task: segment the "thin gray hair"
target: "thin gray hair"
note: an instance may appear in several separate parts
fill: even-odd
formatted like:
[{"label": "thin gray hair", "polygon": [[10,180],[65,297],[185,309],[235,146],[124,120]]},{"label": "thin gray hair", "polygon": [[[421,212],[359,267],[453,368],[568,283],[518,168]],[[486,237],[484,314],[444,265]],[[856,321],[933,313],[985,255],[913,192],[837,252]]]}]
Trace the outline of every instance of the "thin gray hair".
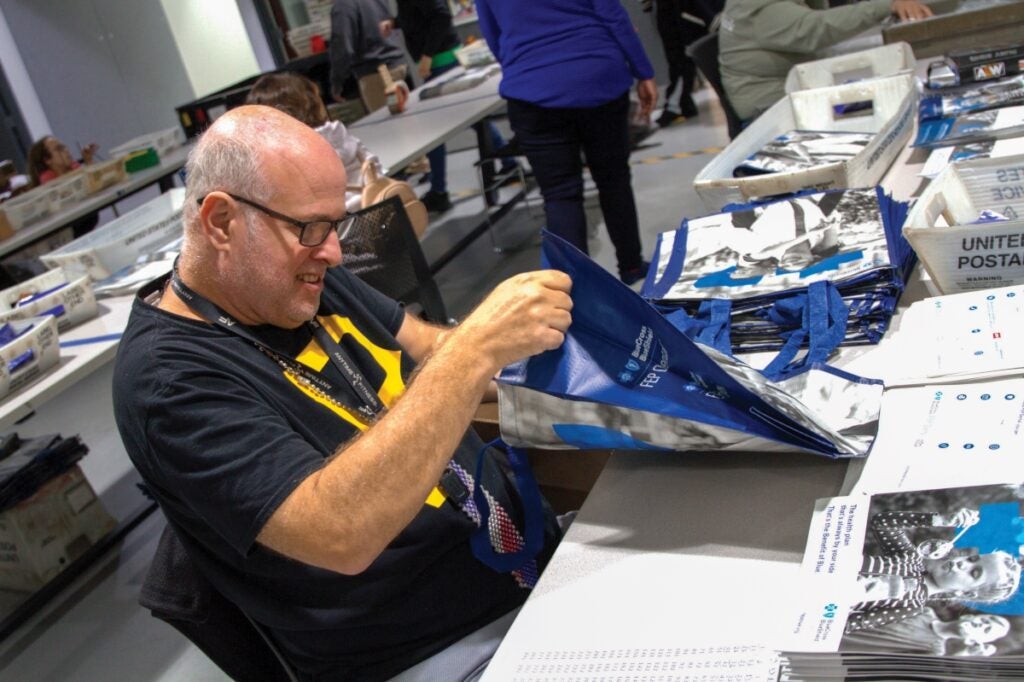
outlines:
[{"label": "thin gray hair", "polygon": [[185,166],[186,180],[183,219],[187,234],[190,226],[197,225],[200,201],[212,191],[222,191],[234,193],[256,201],[265,201],[271,196],[272,188],[262,168],[259,140],[254,140],[245,135],[206,134],[202,136],[189,155]]}]

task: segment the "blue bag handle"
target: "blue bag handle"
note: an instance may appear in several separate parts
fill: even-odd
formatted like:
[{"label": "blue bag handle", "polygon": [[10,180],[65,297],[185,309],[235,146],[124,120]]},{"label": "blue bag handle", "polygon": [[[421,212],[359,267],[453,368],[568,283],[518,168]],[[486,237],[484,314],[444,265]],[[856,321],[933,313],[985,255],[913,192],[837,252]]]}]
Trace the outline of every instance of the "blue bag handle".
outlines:
[{"label": "blue bag handle", "polygon": [[[791,332],[783,347],[762,373],[769,379],[775,381],[792,377],[808,369],[816,363],[825,362],[833,351],[838,347],[845,337],[849,310],[836,286],[827,280],[809,284],[803,312],[801,329]],[[808,342],[808,352],[798,362],[794,360],[805,338]]]},{"label": "blue bag handle", "polygon": [[707,319],[705,325],[697,334],[694,340],[705,345],[712,347],[728,355],[732,355],[730,329],[732,301],[728,299],[709,299],[701,302],[698,312],[698,317]]},{"label": "blue bag handle", "polygon": [[[471,546],[474,556],[481,562],[498,572],[510,572],[518,569],[537,556],[544,544],[544,510],[539,489],[524,450],[507,445],[500,437],[486,444],[478,453],[473,490],[473,498],[481,518],[480,527],[471,537]],[[491,447],[499,447],[506,451],[519,491],[523,508],[524,526],[523,530],[524,544],[520,551],[503,553],[496,551],[491,542],[489,531],[490,508],[481,485],[482,467],[486,452]]]}]

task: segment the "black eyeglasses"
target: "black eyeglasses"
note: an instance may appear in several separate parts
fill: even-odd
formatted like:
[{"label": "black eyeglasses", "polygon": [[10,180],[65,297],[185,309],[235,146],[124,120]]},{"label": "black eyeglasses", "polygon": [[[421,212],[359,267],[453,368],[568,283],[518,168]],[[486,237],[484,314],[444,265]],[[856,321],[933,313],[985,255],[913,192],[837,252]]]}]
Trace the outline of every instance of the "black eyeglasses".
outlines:
[{"label": "black eyeglasses", "polygon": [[[244,203],[274,218],[288,223],[300,229],[299,238],[299,243],[306,247],[317,247],[324,243],[332,230],[338,234],[339,239],[344,239],[354,222],[356,216],[348,215],[338,220],[332,221],[322,220],[302,221],[285,215],[246,198],[225,191],[228,196],[238,201]],[[201,205],[205,197],[197,201]]]}]

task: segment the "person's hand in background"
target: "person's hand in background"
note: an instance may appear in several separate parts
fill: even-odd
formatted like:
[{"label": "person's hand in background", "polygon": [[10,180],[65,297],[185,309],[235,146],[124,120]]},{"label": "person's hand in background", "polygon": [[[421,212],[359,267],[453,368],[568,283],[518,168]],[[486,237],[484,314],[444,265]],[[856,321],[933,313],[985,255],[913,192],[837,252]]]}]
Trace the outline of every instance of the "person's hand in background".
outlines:
[{"label": "person's hand in background", "polygon": [[640,106],[639,115],[646,119],[649,117],[658,99],[658,91],[654,79],[646,79],[638,82],[637,87],[637,92]]},{"label": "person's hand in background", "polygon": [[81,155],[82,163],[87,164],[91,164],[94,160],[98,147],[97,143],[91,143],[81,149]]},{"label": "person's hand in background", "polygon": [[386,39],[389,38],[394,30],[394,19],[387,19],[379,22],[379,28],[381,36]]},{"label": "person's hand in background", "polygon": [[892,14],[896,16],[902,21],[912,21],[927,18],[933,16],[933,12],[929,6],[917,0],[893,0],[891,7]]},{"label": "person's hand in background", "polygon": [[418,71],[419,75],[424,81],[428,79],[431,71],[432,58],[431,56],[423,55],[418,62]]}]

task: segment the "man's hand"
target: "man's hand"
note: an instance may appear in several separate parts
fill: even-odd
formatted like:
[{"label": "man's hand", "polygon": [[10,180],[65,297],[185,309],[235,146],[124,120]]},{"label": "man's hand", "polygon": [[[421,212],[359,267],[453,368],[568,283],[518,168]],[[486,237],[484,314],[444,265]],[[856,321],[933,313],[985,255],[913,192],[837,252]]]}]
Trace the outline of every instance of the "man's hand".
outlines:
[{"label": "man's hand", "polygon": [[480,351],[489,363],[488,374],[494,374],[506,365],[561,345],[571,321],[572,300],[569,295],[572,283],[568,275],[559,271],[547,270],[520,274],[502,282],[451,334],[447,341]]},{"label": "man's hand", "polygon": [[891,11],[896,16],[902,21],[911,21],[928,18],[934,15],[930,7],[916,0],[892,0]]},{"label": "man's hand", "polygon": [[[658,91],[654,79],[647,79],[638,82],[637,87],[637,92],[639,99],[640,106],[639,115],[648,119],[658,99]],[[897,2],[906,1],[913,1],[911,0],[896,0]]]},{"label": "man's hand", "polygon": [[423,55],[418,62],[418,71],[419,75],[424,81],[427,80],[430,74],[432,61],[432,56]]},{"label": "man's hand", "polygon": [[379,24],[379,29],[381,36],[385,39],[389,38],[394,30],[395,23],[393,19],[384,19]]}]

